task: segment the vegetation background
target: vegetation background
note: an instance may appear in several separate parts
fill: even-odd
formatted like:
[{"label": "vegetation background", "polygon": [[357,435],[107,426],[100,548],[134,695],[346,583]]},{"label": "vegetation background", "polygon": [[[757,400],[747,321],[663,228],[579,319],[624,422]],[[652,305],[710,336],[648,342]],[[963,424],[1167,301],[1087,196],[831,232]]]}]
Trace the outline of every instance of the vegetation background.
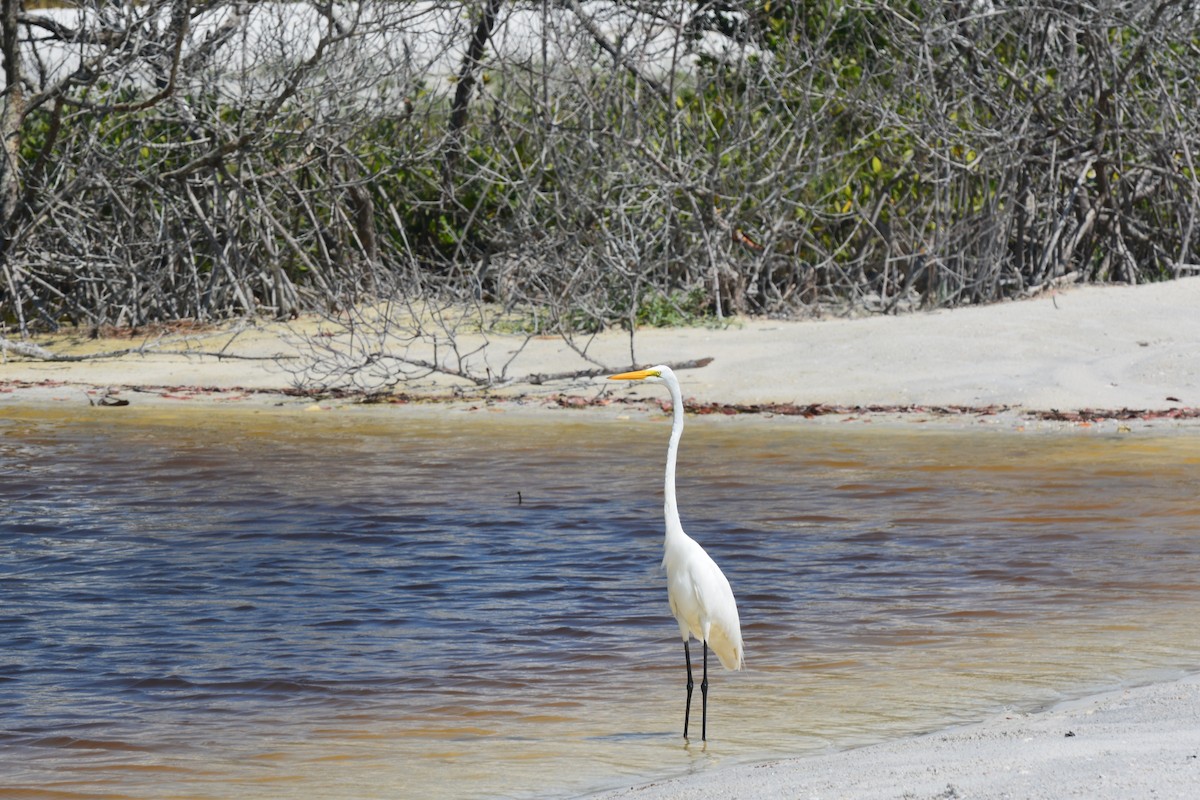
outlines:
[{"label": "vegetation background", "polygon": [[[807,2],[644,0],[289,2],[158,0],[35,8],[32,0],[2,0],[0,31],[4,76],[0,165],[0,325],[23,335],[64,324],[138,326],[157,321],[324,314],[364,336],[441,343],[453,362],[456,336],[464,330],[561,335],[585,354],[588,334],[606,328],[724,319],[739,314],[883,313],[1017,298],[1060,283],[1163,280],[1199,271],[1200,11],[1193,0],[1028,3],[999,0],[811,0]],[[364,355],[326,352],[345,373]],[[382,382],[403,379],[400,365]]]}]

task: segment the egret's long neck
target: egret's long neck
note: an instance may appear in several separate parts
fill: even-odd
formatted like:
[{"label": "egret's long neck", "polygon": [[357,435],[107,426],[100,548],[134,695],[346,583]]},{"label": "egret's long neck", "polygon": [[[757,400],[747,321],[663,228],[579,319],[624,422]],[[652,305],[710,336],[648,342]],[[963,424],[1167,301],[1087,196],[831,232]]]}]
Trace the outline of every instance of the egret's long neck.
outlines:
[{"label": "egret's long neck", "polygon": [[684,405],[679,387],[675,381],[668,381],[667,386],[670,392],[673,406],[673,421],[666,462],[664,489],[664,512],[667,536],[670,537],[674,532],[683,533],[676,500],[675,477],[678,448],[684,425]]}]

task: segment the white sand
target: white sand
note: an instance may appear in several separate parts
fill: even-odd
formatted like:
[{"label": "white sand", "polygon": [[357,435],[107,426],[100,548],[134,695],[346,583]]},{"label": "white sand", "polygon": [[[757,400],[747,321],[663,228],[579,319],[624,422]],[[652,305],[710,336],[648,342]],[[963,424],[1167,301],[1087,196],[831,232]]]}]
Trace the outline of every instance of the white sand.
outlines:
[{"label": "white sand", "polygon": [[1200,795],[1200,675],[1177,681],[1118,691],[1067,703],[1037,714],[1005,714],[978,724],[864,748],[806,758],[720,769],[596,796],[610,800],[695,800],[699,798],[794,798],[798,800],[950,798],[1036,800],[1087,798],[1091,800],[1133,800],[1141,798],[1174,798],[1190,800]]},{"label": "white sand", "polygon": [[845,404],[1014,405],[1032,409],[1099,408],[1167,408],[1180,405],[1200,405],[1200,278],[1175,283],[1123,288],[1084,288],[1022,302],[917,314],[901,318],[878,317],[795,324],[757,323],[723,341],[724,334],[711,334],[682,353],[668,331],[641,339],[645,358],[713,355],[717,359],[707,368],[688,375],[689,391],[697,397],[733,402],[791,401]]},{"label": "white sand", "polygon": [[[1136,287],[1081,287],[1020,302],[900,316],[794,322],[756,320],[722,330],[696,328],[639,331],[634,355],[640,365],[714,358],[710,366],[681,373],[686,396],[699,402],[859,405],[1010,406],[1026,409],[1166,409],[1200,406],[1200,277]],[[72,386],[184,386],[283,390],[293,385],[293,376],[272,361],[220,360],[209,356],[146,354],[99,362],[51,363],[12,359],[0,364],[0,382],[60,381]],[[531,340],[506,367],[511,378],[596,368],[555,338]],[[192,349],[255,356],[293,353],[295,347],[272,328],[184,343]],[[593,398],[601,391],[659,398],[655,387],[616,386],[597,379],[533,387],[518,381],[493,392],[502,396],[560,391]],[[588,350],[593,359],[614,370],[629,367],[629,335],[612,331],[597,338]],[[479,372],[486,366],[498,374],[523,342],[515,337],[491,337],[489,345],[472,361]],[[475,389],[459,379],[439,378],[405,390],[443,394],[451,388]]]},{"label": "white sand", "polygon": [[[638,333],[636,359],[642,365],[713,357],[710,366],[681,373],[686,395],[700,402],[909,406],[998,404],[1028,410],[1195,408],[1200,405],[1200,277],[1169,283],[1135,287],[1078,288],[1022,302],[904,316],[804,322],[755,321],[729,329],[646,330]],[[716,770],[609,795],[644,800],[674,798],[1200,798],[1200,679],[1194,678],[1090,698],[1041,713],[995,718],[975,726],[844,752],[783,762]],[[292,375],[269,361],[225,360],[202,356],[153,354],[100,362],[50,363],[9,358],[0,363],[0,408],[21,403],[84,404],[95,387],[112,386],[133,405],[203,400],[234,405],[261,401],[239,389],[282,390],[292,386]],[[532,340],[507,368],[514,376],[594,368],[557,340]],[[637,389],[593,379],[542,386],[513,383],[498,393],[508,396],[565,392],[588,398],[634,394],[661,399],[654,386]],[[271,329],[189,343],[195,349],[259,356],[293,352]],[[628,367],[630,358],[628,335],[610,332],[592,343],[591,356],[614,370]],[[522,341],[496,336],[475,362],[499,370]],[[463,382],[445,378],[416,388],[442,395]],[[199,393],[186,387],[214,387],[225,391]],[[1180,428],[1180,435],[1195,435],[1196,425]]]}]

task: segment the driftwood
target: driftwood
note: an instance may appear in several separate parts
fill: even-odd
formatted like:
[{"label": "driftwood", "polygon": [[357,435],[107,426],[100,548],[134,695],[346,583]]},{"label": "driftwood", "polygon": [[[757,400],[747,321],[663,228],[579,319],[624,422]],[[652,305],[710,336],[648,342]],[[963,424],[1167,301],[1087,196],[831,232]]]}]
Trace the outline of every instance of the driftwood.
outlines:
[{"label": "driftwood", "polygon": [[[249,326],[242,326],[230,331],[223,331],[205,336],[172,337],[144,343],[138,346],[86,354],[69,354],[57,353],[30,342],[15,341],[0,335],[0,352],[6,356],[11,353],[24,358],[38,361],[72,363],[120,358],[131,355],[173,355],[256,361],[275,361],[296,358],[292,356],[275,355],[271,356],[252,356],[225,352],[229,346]],[[169,345],[173,345],[188,338],[210,338],[229,334],[229,340],[219,351],[163,349]]]},{"label": "driftwood", "polygon": [[26,358],[48,361],[73,360],[66,357],[55,354],[35,344],[24,342],[12,341],[4,337],[0,337],[0,351],[7,355],[10,352]]},{"label": "driftwood", "polygon": [[[548,382],[562,380],[574,380],[598,377],[619,372],[626,368],[618,368],[602,367],[586,370],[581,370],[546,374],[536,373],[530,374],[515,382],[536,385],[541,385]],[[665,365],[674,370],[696,369],[705,367],[713,361],[712,357],[703,358],[679,362],[670,362]],[[628,369],[636,369],[635,366]]]}]

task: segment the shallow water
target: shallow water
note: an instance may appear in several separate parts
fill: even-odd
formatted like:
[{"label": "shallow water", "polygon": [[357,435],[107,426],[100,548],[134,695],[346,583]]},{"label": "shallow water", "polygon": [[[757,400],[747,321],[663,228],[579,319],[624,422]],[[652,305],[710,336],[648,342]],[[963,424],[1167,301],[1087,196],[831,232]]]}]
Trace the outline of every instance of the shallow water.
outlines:
[{"label": "shallow water", "polygon": [[1150,680],[1200,666],[1194,622],[1200,612],[1200,436],[1081,432],[1038,434],[813,425],[794,420],[690,419],[681,452],[679,494],[685,526],[722,565],[738,596],[747,648],[747,670],[712,673],[708,745],[682,741],[683,657],[661,577],[661,473],[669,421],[566,412],[528,416],[401,409],[369,413],[191,412],[179,416],[89,408],[74,417],[6,408],[0,433],[0,797],[273,798],[564,797],[722,764],[857,745],[979,718],[1008,706],[1027,708],[1116,683]]}]

